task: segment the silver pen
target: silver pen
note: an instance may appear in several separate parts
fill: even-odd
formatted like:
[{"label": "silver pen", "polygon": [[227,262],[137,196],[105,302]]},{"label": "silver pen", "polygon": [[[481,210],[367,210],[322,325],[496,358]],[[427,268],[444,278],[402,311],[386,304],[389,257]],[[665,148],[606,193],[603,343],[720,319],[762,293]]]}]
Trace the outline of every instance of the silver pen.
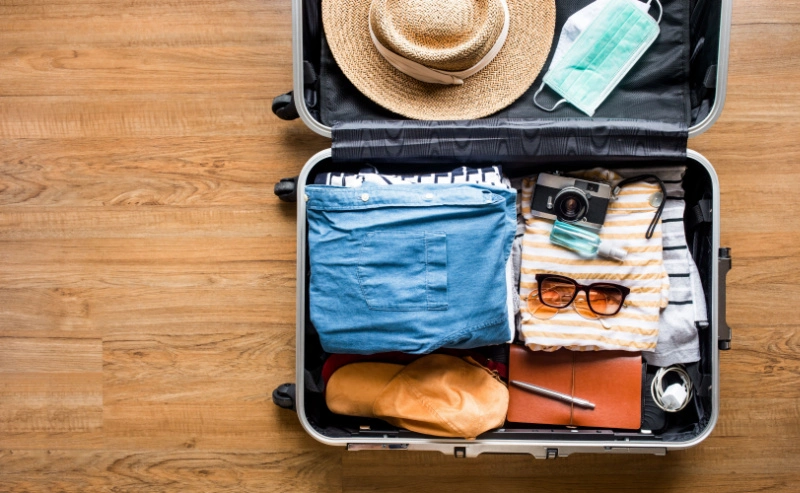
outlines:
[{"label": "silver pen", "polygon": [[511,380],[511,384],[534,393],[538,394],[578,406],[590,409],[595,409],[595,404],[586,400],[578,398],[565,394],[541,387],[527,383],[515,380]]}]

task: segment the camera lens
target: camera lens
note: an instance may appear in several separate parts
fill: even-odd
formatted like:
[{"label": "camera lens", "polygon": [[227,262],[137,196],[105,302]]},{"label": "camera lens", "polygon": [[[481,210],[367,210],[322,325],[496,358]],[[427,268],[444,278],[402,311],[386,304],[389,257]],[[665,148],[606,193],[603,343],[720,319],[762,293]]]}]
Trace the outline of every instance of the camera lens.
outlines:
[{"label": "camera lens", "polygon": [[586,196],[579,190],[573,187],[566,187],[557,194],[554,201],[554,208],[558,219],[567,222],[574,222],[584,218],[589,206]]},{"label": "camera lens", "polygon": [[578,201],[574,197],[570,197],[561,202],[561,210],[562,214],[566,217],[573,218],[578,215],[579,206]]}]

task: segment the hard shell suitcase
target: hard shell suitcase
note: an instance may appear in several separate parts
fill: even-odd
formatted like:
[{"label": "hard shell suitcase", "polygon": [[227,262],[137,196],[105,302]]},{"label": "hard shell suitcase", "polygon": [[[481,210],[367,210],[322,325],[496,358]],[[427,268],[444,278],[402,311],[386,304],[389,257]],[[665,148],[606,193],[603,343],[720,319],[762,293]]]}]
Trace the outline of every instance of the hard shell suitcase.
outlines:
[{"label": "hard shell suitcase", "polygon": [[[664,30],[682,42],[670,46],[671,53],[653,53],[654,71],[620,89],[621,94],[592,119],[570,111],[562,118],[532,110],[525,103],[528,93],[508,109],[483,120],[438,122],[403,120],[363,98],[338,70],[326,46],[320,18],[320,0],[293,0],[294,91],[275,98],[272,111],[285,120],[299,117],[315,132],[332,138],[332,147],[311,157],[298,177],[281,180],[274,191],[282,200],[297,201],[297,295],[296,384],[285,384],[274,390],[273,399],[278,406],[296,410],[302,426],[313,438],[330,445],[346,446],[350,450],[430,450],[470,458],[483,453],[527,453],[539,458],[563,457],[573,453],[642,453],[659,455],[696,445],[712,433],[719,413],[719,351],[730,349],[731,331],[725,320],[725,277],[731,266],[730,250],[719,246],[719,180],[709,160],[687,147],[687,139],[708,129],[720,115],[725,95],[731,8],[730,0],[685,0],[664,2],[668,22]],[[618,167],[686,165],[685,189],[687,239],[703,279],[710,326],[699,330],[701,360],[694,369],[696,396],[681,420],[661,432],[516,425],[490,431],[473,440],[431,437],[396,428],[379,420],[338,416],[326,409],[319,375],[324,355],[309,320],[307,229],[304,189],[319,171],[354,171],[367,161],[389,171],[417,172],[472,163],[500,163],[508,175],[523,176],[546,170],[567,170],[599,166]],[[631,109],[631,101],[646,101],[648,90],[659,83],[658,60],[671,59],[687,68],[684,79],[672,87],[673,95],[660,102],[657,97]],[[587,0],[557,0],[556,36],[569,13],[587,4]],[[685,104],[679,111],[667,106],[678,100]],[[670,89],[658,86],[657,93],[668,93]]]}]

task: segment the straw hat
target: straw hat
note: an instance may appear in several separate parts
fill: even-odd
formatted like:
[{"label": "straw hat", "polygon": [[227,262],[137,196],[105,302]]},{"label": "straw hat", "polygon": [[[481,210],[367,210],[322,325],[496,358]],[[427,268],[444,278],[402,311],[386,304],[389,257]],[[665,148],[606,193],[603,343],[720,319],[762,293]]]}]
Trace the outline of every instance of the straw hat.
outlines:
[{"label": "straw hat", "polygon": [[555,16],[555,0],[322,0],[322,18],[327,40],[336,61],[349,80],[366,96],[387,109],[409,118],[433,120],[474,119],[492,114],[507,106],[523,94],[535,80],[548,56],[554,32]]}]

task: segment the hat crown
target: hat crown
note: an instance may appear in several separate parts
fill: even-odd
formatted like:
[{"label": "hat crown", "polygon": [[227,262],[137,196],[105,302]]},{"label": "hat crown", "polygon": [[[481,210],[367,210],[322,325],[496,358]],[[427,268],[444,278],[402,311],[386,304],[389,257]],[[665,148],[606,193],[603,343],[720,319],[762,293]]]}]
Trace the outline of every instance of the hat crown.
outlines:
[{"label": "hat crown", "polygon": [[370,19],[372,30],[379,41],[388,49],[408,59],[434,69],[450,71],[464,70],[475,65],[489,52],[503,30],[504,20],[503,7],[499,0],[373,0],[370,9]]}]

